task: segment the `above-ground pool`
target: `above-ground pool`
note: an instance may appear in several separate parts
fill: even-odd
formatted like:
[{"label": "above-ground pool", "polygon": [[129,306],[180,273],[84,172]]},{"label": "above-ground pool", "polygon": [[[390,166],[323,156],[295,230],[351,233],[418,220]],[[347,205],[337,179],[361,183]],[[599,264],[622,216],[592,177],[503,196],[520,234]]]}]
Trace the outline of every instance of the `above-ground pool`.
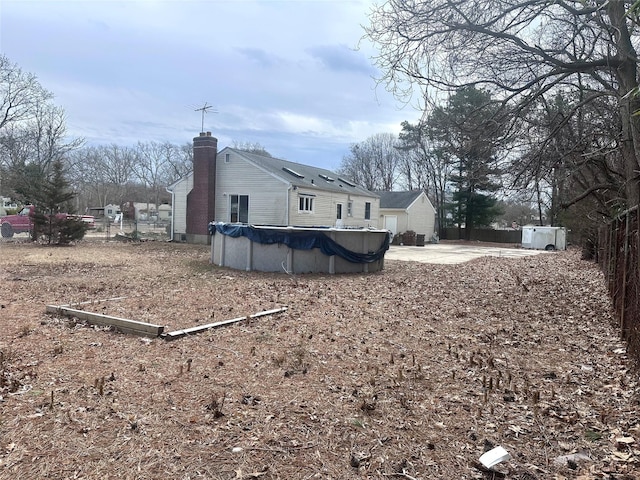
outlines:
[{"label": "above-ground pool", "polygon": [[389,249],[389,232],[385,230],[308,227],[256,226],[239,224],[219,223],[211,223],[208,228],[212,235],[211,246],[211,264],[249,271],[300,273],[340,273],[375,272],[383,269],[385,252]]}]

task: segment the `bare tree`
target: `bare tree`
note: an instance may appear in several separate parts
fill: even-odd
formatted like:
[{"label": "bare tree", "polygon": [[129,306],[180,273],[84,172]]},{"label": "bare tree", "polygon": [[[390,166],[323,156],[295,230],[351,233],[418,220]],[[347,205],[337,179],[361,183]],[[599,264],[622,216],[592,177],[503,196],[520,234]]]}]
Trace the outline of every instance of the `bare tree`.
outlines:
[{"label": "bare tree", "polygon": [[[167,169],[175,155],[176,147],[170,143],[166,142],[162,143],[155,142],[143,143],[139,142],[135,150],[136,156],[133,171],[138,180],[148,189],[153,196],[153,203],[157,206],[160,202],[161,193],[168,183],[166,175]],[[146,201],[149,202],[149,196]]]},{"label": "bare tree", "polygon": [[592,196],[591,206],[598,206],[597,217],[616,215],[620,207],[625,204],[626,180],[624,162],[618,147],[619,117],[613,98],[603,95],[584,104],[580,91],[574,94],[558,94],[552,98],[540,97],[531,107],[526,117],[526,129],[521,136],[520,154],[512,155],[513,161],[510,170],[513,176],[512,187],[521,190],[525,189],[534,193],[532,199],[537,205],[539,221],[555,224],[561,216],[561,211]]},{"label": "bare tree", "polygon": [[3,130],[5,126],[19,122],[32,119],[41,105],[52,99],[53,95],[41,86],[35,75],[23,72],[16,64],[11,62],[6,56],[0,54],[0,139],[3,135]]},{"label": "bare tree", "polygon": [[19,200],[33,202],[39,192],[41,185],[51,173],[52,166],[57,162],[63,162],[70,153],[82,145],[83,139],[69,139],[67,135],[65,114],[62,108],[56,106],[51,102],[53,95],[41,86],[34,75],[24,72],[5,56],[0,55],[0,189],[3,194],[11,195]]},{"label": "bare tree", "polygon": [[400,134],[401,149],[407,152],[404,158],[408,158],[412,161],[405,168],[405,178],[409,178],[409,190],[414,188],[424,190],[434,203],[436,211],[438,227],[441,231],[446,225],[447,201],[447,192],[453,163],[446,148],[437,142],[426,120],[422,120],[414,125],[406,121],[402,123],[402,130]]},{"label": "bare tree", "polygon": [[67,137],[66,116],[63,109],[49,104],[42,104],[37,107],[34,119],[29,123],[25,129],[28,135],[32,138],[33,154],[30,161],[36,164],[44,171],[49,171],[53,162],[58,160],[63,161],[66,156],[71,152],[83,146],[84,140],[80,138],[74,138],[70,139]]},{"label": "bare tree", "polygon": [[603,94],[611,96],[616,102],[619,125],[616,148],[622,160],[625,178],[625,199],[628,205],[638,204],[638,179],[640,143],[640,116],[634,114],[640,107],[638,93],[637,19],[624,0],[594,1],[584,2],[559,0],[500,0],[488,2],[473,2],[442,0],[423,2],[400,0],[389,0],[372,11],[366,34],[380,49],[376,60],[383,73],[382,80],[399,95],[407,94],[416,86],[426,98],[436,90],[449,90],[464,85],[476,85],[490,90],[518,113],[523,112],[538,98],[562,90],[583,91],[585,104]]},{"label": "bare tree", "polygon": [[92,201],[97,202],[98,206],[104,206],[113,203],[121,206],[127,200],[128,194],[132,187],[132,181],[134,177],[134,168],[136,157],[134,149],[113,144],[109,146],[101,146],[89,147],[73,154],[73,178],[76,185],[82,185],[84,194]]},{"label": "bare tree", "polygon": [[171,149],[166,151],[166,160],[164,167],[163,177],[165,181],[166,185],[168,185],[187,175],[193,168],[193,147],[191,143],[186,143],[179,146],[172,145]]},{"label": "bare tree", "polygon": [[397,183],[399,172],[400,159],[404,153],[399,150],[399,141],[392,133],[378,133],[359,143],[351,146],[349,154],[344,157],[339,172],[371,191],[380,190],[389,191],[393,190]]},{"label": "bare tree", "polygon": [[250,153],[256,154],[269,157],[273,157],[265,148],[265,147],[258,142],[238,141],[234,140],[232,143],[232,148]]},{"label": "bare tree", "polygon": [[41,103],[34,107],[33,117],[29,120],[25,120],[5,125],[4,132],[0,148],[1,153],[0,163],[4,173],[3,190],[20,200],[26,202],[32,202],[34,194],[39,188],[37,179],[44,181],[51,172],[52,165],[56,162],[64,162],[68,154],[83,144],[83,139],[68,139],[67,135],[65,114],[62,109],[49,103]]}]

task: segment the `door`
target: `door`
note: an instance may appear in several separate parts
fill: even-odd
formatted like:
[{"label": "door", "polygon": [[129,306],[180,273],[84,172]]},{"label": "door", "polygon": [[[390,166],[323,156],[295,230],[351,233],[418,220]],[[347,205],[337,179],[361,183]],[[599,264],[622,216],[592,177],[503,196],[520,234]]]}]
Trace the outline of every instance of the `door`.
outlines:
[{"label": "door", "polygon": [[236,195],[234,194],[229,196],[230,200],[230,205],[229,212],[230,210],[229,221],[232,223],[248,223],[249,197],[248,195]]},{"label": "door", "polygon": [[393,236],[394,236],[398,233],[397,230],[397,216],[395,215],[385,215],[384,218],[384,229],[391,231]]},{"label": "door", "polygon": [[343,227],[343,204],[337,202],[336,207],[336,227],[339,228]]}]

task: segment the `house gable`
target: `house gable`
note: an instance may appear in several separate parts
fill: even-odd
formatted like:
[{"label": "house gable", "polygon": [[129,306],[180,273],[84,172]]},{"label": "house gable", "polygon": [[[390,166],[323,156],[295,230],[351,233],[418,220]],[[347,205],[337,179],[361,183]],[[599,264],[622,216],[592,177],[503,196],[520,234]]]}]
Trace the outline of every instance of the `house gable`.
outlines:
[{"label": "house gable", "polygon": [[415,191],[393,192],[376,192],[380,197],[380,212],[384,219],[385,216],[392,216],[397,217],[396,222],[397,233],[401,233],[405,231],[413,231],[430,236],[435,232],[435,210],[426,194],[420,190]]},{"label": "house gable", "polygon": [[287,193],[290,186],[287,182],[271,172],[259,166],[244,152],[230,148],[225,148],[219,152],[217,165],[215,194],[216,202],[215,221],[222,222],[238,221],[246,223],[257,224],[283,225],[287,223],[286,213]]}]

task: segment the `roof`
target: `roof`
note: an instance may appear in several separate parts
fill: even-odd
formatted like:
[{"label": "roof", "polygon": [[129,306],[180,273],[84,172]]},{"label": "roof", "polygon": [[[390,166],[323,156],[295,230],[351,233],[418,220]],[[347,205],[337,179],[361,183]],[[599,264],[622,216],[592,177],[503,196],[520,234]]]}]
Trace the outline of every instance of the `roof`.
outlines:
[{"label": "roof", "polygon": [[399,209],[408,209],[414,201],[421,195],[423,194],[423,190],[414,190],[412,191],[379,191],[375,192],[380,198],[380,208]]},{"label": "roof", "polygon": [[327,191],[345,193],[350,193],[362,196],[377,197],[378,195],[356,184],[348,178],[326,169],[311,166],[276,158],[243,151],[227,147],[224,149],[232,152],[242,157],[288,183],[294,186]]}]

